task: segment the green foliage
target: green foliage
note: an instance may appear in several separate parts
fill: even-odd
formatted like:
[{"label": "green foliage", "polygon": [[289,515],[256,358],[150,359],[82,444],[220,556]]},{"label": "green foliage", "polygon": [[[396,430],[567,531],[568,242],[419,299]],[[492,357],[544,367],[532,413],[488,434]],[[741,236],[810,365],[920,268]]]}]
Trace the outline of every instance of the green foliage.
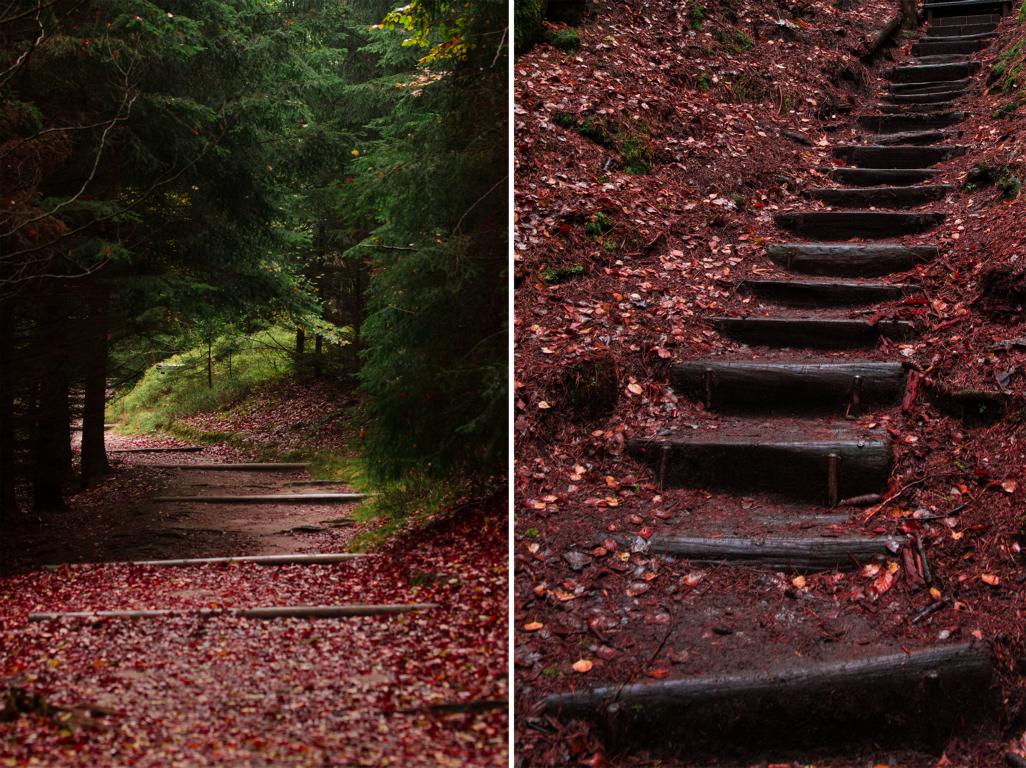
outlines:
[{"label": "green foliage", "polygon": [[598,144],[605,146],[612,146],[614,142],[612,133],[609,123],[604,119],[593,115],[587,117],[581,124],[578,130],[581,135]]},{"label": "green foliage", "polygon": [[546,41],[553,47],[568,53],[576,52],[580,47],[580,39],[576,30],[572,29],[552,30],[546,36]]},{"label": "green foliage", "polygon": [[711,89],[711,82],[709,76],[706,74],[702,74],[697,81],[697,88],[701,91],[707,91]]},{"label": "green foliage", "polygon": [[754,40],[743,31],[738,29],[731,30],[717,30],[714,34],[714,38],[719,42],[736,53],[741,53],[746,51],[754,46]]},{"label": "green foliage", "polygon": [[624,170],[628,173],[634,175],[643,175],[648,173],[653,161],[652,151],[647,137],[639,133],[628,133],[621,139],[620,149]]},{"label": "green foliage", "polygon": [[543,271],[542,278],[546,283],[553,284],[559,284],[580,276],[585,273],[585,268],[581,265],[573,265],[575,266],[560,268],[548,268]]},{"label": "green foliage", "polygon": [[554,122],[562,127],[569,129],[573,129],[577,127],[577,122],[575,117],[571,113],[561,112],[554,116]]},{"label": "green foliage", "polygon": [[115,400],[110,409],[110,414],[123,422],[127,429],[144,433],[172,427],[176,418],[226,407],[245,396],[255,386],[288,374],[292,369],[291,346],[294,334],[280,327],[247,336],[231,334],[221,335],[211,341],[212,386],[208,385],[207,359],[208,349],[206,342],[175,355],[148,369],[136,385],[122,397]]},{"label": "green foliage", "polygon": [[1020,24],[1026,23],[1026,0],[1024,0],[1019,9],[1017,16],[1017,23]]},{"label": "green foliage", "polygon": [[530,49],[543,36],[547,0],[514,0],[515,28],[515,51],[518,56]]},{"label": "green foliage", "polygon": [[600,237],[613,228],[614,222],[603,210],[595,213],[591,220],[585,224],[585,233],[590,237],[596,238]]},{"label": "green foliage", "polygon": [[705,18],[705,7],[700,3],[696,2],[692,2],[689,7],[688,12],[688,18],[691,28],[696,31],[701,29]]},{"label": "green foliage", "polygon": [[760,76],[741,73],[735,77],[730,87],[735,99],[742,102],[759,103],[765,100],[771,92],[769,83]]}]

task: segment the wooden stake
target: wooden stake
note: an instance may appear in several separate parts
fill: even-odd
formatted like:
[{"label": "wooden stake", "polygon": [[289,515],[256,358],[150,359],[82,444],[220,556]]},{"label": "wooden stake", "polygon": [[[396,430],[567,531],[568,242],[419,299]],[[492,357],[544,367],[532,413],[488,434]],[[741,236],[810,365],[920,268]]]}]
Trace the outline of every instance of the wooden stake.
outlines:
[{"label": "wooden stake", "polygon": [[438,604],[394,604],[388,605],[352,604],[332,606],[261,607],[245,609],[145,610],[86,611],[80,612],[49,612],[33,613],[29,615],[29,622],[37,622],[68,619],[92,621],[103,619],[146,619],[188,617],[205,618],[228,617],[266,620],[284,618],[319,618],[324,619],[392,615],[436,608]]}]

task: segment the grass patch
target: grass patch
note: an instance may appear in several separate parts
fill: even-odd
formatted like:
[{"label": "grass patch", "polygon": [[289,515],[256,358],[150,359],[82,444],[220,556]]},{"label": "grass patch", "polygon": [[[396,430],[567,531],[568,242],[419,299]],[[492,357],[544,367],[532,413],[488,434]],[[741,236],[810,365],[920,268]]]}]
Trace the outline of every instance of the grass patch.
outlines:
[{"label": "grass patch", "polygon": [[644,175],[648,173],[653,161],[651,148],[646,137],[639,133],[625,135],[621,142],[620,149],[624,170],[631,175]]},{"label": "grass patch", "polygon": [[565,29],[563,30],[551,31],[546,34],[546,41],[553,47],[567,53],[572,53],[578,51],[581,44],[578,32],[573,29]]},{"label": "grass patch", "polygon": [[209,347],[210,369],[208,382],[208,347],[204,344],[174,356],[150,368],[130,391],[116,399],[109,408],[112,417],[120,420],[127,431],[144,433],[172,429],[178,417],[223,409],[245,396],[256,386],[291,374],[293,363],[290,345],[294,343],[294,332],[280,328],[273,328],[248,336],[228,336],[215,339]]},{"label": "grass patch", "polygon": [[691,28],[696,31],[701,30],[705,17],[705,8],[700,3],[694,2],[689,6],[688,13],[688,21]]},{"label": "grass patch", "polygon": [[1026,0],[1024,0],[1022,4],[1019,9],[1017,16],[1017,23],[1020,24],[1026,23]]},{"label": "grass patch", "polygon": [[585,272],[584,266],[580,265],[575,265],[571,267],[559,268],[548,268],[543,271],[542,278],[545,282],[552,285],[564,283],[577,277],[582,276]]},{"label": "grass patch", "polygon": [[752,48],[755,44],[754,40],[743,31],[738,29],[731,30],[717,30],[714,34],[714,38],[723,45],[735,53],[742,53],[747,51]]},{"label": "grass patch", "polygon": [[378,495],[362,504],[352,514],[357,522],[377,522],[376,527],[355,537],[349,547],[350,551],[359,552],[371,551],[384,545],[401,529],[410,524],[425,523],[455,504],[458,500],[466,495],[467,488],[460,484],[443,482],[438,479],[420,474],[411,474],[401,480],[389,482],[375,489]]},{"label": "grass patch", "polygon": [[605,120],[593,115],[588,117],[582,122],[578,128],[578,132],[586,138],[602,146],[610,147],[614,145],[613,132],[609,123]]},{"label": "grass patch", "polygon": [[614,224],[612,220],[605,212],[600,211],[595,213],[591,221],[587,222],[585,226],[585,232],[589,237],[596,238],[600,237],[605,234],[613,228]]}]

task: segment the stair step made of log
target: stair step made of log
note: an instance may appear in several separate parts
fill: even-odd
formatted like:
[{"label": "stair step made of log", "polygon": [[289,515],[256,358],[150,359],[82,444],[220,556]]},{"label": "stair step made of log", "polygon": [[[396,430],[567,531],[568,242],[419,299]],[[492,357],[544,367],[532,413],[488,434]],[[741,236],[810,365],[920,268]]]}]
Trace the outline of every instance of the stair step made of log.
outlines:
[{"label": "stair step made of log", "polygon": [[853,428],[847,425],[826,425],[821,422],[805,422],[785,425],[742,421],[734,423],[717,422],[718,429],[653,438],[629,440],[627,448],[631,455],[653,468],[661,487],[697,487],[746,493],[766,493],[796,500],[818,501],[833,506],[839,499],[880,492],[886,488],[893,460],[892,445],[885,432]]},{"label": "stair step made of log", "polygon": [[967,89],[970,84],[970,80],[964,78],[963,80],[947,81],[940,82],[890,83],[886,84],[887,91],[894,94],[903,93],[930,93],[944,90]]},{"label": "stair step made of log", "polygon": [[822,661],[810,657],[775,663],[752,659],[752,667],[744,671],[624,684],[620,681],[547,697],[542,704],[543,712],[593,722],[619,749],[635,744],[672,754],[723,756],[725,745],[748,750],[790,749],[827,744],[833,748],[869,737],[874,744],[903,749],[922,744],[939,751],[959,728],[987,720],[997,704],[991,691],[993,656],[986,644],[962,643],[907,650],[902,648],[850,651],[848,656]]},{"label": "stair step made of log", "polygon": [[928,93],[913,93],[885,94],[882,98],[885,102],[898,105],[907,104],[949,104],[964,95],[964,90],[950,90]]},{"label": "stair step made of log", "polygon": [[215,504],[316,504],[351,503],[368,498],[368,494],[358,493],[311,493],[307,494],[276,494],[189,496],[176,496],[156,497],[152,500],[157,503],[192,503]]},{"label": "stair step made of log", "polygon": [[719,317],[710,319],[721,334],[743,344],[781,348],[842,349],[874,348],[882,337],[902,342],[914,336],[914,325],[904,321],[880,320],[874,324],[862,320],[810,317],[756,317],[734,318]]},{"label": "stair step made of log", "polygon": [[955,189],[953,185],[943,184],[934,185],[902,186],[887,186],[848,188],[813,188],[806,191],[807,196],[833,206],[852,207],[909,207],[942,200]]},{"label": "stair step made of log", "polygon": [[965,121],[966,113],[959,111],[950,111],[927,114],[887,115],[867,115],[856,118],[857,125],[865,130],[876,133],[892,133],[913,130],[928,130],[946,128]]},{"label": "stair step made of log", "polygon": [[932,82],[961,80],[980,70],[980,65],[977,61],[949,64],[905,65],[897,66],[883,71],[882,75],[885,79],[895,82]]},{"label": "stair step made of log", "polygon": [[[988,13],[984,10],[983,12],[960,15],[955,14],[939,16],[930,19],[929,26],[957,26],[972,23],[999,23],[1002,17],[1001,13]],[[937,11],[940,6],[936,4],[927,4],[925,9]],[[949,11],[958,10],[954,7],[959,3],[951,3],[945,10]],[[964,10],[969,11],[977,6],[968,3],[964,5]],[[998,5],[998,3],[984,3],[983,5]]]},{"label": "stair step made of log", "polygon": [[779,227],[803,236],[831,241],[842,241],[854,238],[879,239],[898,237],[926,232],[940,225],[946,218],[945,214],[934,212],[848,211],[805,211],[779,214],[774,218]]},{"label": "stair step made of log", "polygon": [[907,186],[916,185],[934,178],[939,175],[940,171],[929,169],[887,169],[865,168],[834,168],[829,171],[831,177],[834,181],[848,185],[862,187],[887,186]]},{"label": "stair step made of log", "polygon": [[891,362],[785,362],[698,360],[674,364],[670,370],[670,380],[674,390],[694,401],[702,402],[707,410],[730,412],[752,412],[793,414],[832,412],[842,414],[849,408],[892,405],[900,401],[906,385],[906,370],[902,364]]},{"label": "stair step made of log", "polygon": [[844,281],[782,280],[762,279],[758,280],[743,280],[738,285],[739,292],[752,294],[762,300],[789,306],[818,307],[859,306],[878,302],[897,300],[915,290],[914,286],[892,283]]},{"label": "stair step made of log", "polygon": [[919,39],[924,40],[940,39],[954,37],[964,38],[968,37],[973,38],[982,35],[994,34],[997,24],[990,22],[978,24],[946,25],[929,27],[925,35]]},{"label": "stair step made of log", "polygon": [[855,167],[879,169],[923,169],[965,154],[968,150],[967,145],[924,146],[918,145],[841,145],[833,148],[833,156]]},{"label": "stair step made of log", "polygon": [[792,571],[816,571],[849,569],[895,557],[905,542],[904,538],[880,536],[835,538],[829,537],[761,537],[755,538],[730,536],[716,537],[654,536],[643,546],[652,554],[669,555],[699,564],[743,565]]},{"label": "stair step made of log", "polygon": [[934,40],[914,43],[911,50],[914,56],[921,56],[951,54],[969,54],[980,51],[987,46],[988,42],[984,40],[969,40],[963,41],[934,39]]},{"label": "stair step made of log", "polygon": [[776,263],[793,272],[811,275],[846,277],[875,277],[907,271],[922,263],[926,263],[936,258],[939,252],[934,246],[909,246],[888,243],[870,244],[791,243],[770,245],[767,249],[767,256]]},{"label": "stair step made of log", "polygon": [[929,145],[959,139],[962,135],[961,131],[946,129],[937,129],[922,131],[910,131],[887,134],[872,134],[872,142],[880,146],[903,145]]}]

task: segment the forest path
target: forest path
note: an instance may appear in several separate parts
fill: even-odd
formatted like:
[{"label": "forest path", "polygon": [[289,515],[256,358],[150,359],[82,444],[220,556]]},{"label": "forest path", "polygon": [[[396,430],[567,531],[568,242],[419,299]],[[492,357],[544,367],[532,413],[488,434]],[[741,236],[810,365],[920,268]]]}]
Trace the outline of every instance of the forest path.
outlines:
[{"label": "forest path", "polygon": [[[778,240],[770,244],[769,278],[745,279],[735,286],[751,303],[734,316],[706,315],[717,335],[737,345],[728,354],[676,362],[669,372],[674,392],[703,406],[701,418],[685,425],[669,416],[626,442],[627,453],[645,465],[659,521],[631,533],[614,524],[592,530],[592,550],[564,553],[563,560],[576,572],[597,564],[602,579],[616,571],[629,577],[624,596],[605,589],[602,603],[581,608],[597,641],[584,652],[559,617],[531,623],[526,631],[569,638],[561,664],[581,676],[560,679],[560,689],[534,702],[532,713],[591,723],[609,751],[643,762],[659,755],[688,765],[772,763],[816,756],[849,766],[885,749],[902,764],[933,764],[953,739],[974,736],[995,719],[994,655],[980,634],[960,638],[943,625],[953,600],[940,591],[947,574],[931,570],[924,528],[910,519],[890,538],[872,520],[878,510],[902,491],[890,485],[899,434],[891,425],[899,408],[915,399],[920,373],[903,365],[899,346],[920,334],[915,322],[895,319],[895,303],[923,303],[922,290],[901,274],[921,259],[941,258],[934,230],[960,213],[944,206],[953,185],[921,185],[943,161],[972,152],[958,132],[963,97],[982,86],[981,63],[972,56],[986,46],[1008,5],[1001,0],[970,0],[925,5],[930,21],[918,44],[921,58],[882,70],[874,99],[853,144],[833,143],[836,187],[807,188],[802,210],[777,214]],[[926,609],[907,615],[874,606],[900,579],[909,591],[931,595]],[[548,578],[563,586],[554,596],[565,603],[588,595],[569,572]],[[685,488],[706,491],[708,504],[688,510],[675,493]],[[936,46],[972,42],[971,51],[938,57]],[[828,594],[807,589],[812,577],[833,580]],[[868,582],[863,592],[844,585],[851,572]],[[609,469],[608,488],[622,487]]]},{"label": "forest path", "polygon": [[[507,695],[504,664],[506,555],[499,506],[440,521],[390,543],[372,557],[316,563],[262,565],[253,563],[142,565],[126,561],[292,553],[344,553],[355,535],[372,524],[350,524],[353,504],[159,502],[165,496],[321,493],[345,488],[313,482],[305,469],[261,472],[158,466],[164,464],[237,464],[251,459],[230,446],[210,445],[197,452],[113,451],[114,472],[106,482],[73,498],[69,511],[44,529],[21,533],[5,559],[10,576],[0,576],[0,755],[11,764],[144,766],[493,765],[505,764]],[[393,606],[410,612],[385,615],[256,618],[234,611],[272,607],[303,608],[316,606],[363,610],[360,606]],[[158,449],[177,445],[172,439],[124,437],[108,432],[109,449]],[[170,612],[141,618],[99,618],[96,612]]]}]

